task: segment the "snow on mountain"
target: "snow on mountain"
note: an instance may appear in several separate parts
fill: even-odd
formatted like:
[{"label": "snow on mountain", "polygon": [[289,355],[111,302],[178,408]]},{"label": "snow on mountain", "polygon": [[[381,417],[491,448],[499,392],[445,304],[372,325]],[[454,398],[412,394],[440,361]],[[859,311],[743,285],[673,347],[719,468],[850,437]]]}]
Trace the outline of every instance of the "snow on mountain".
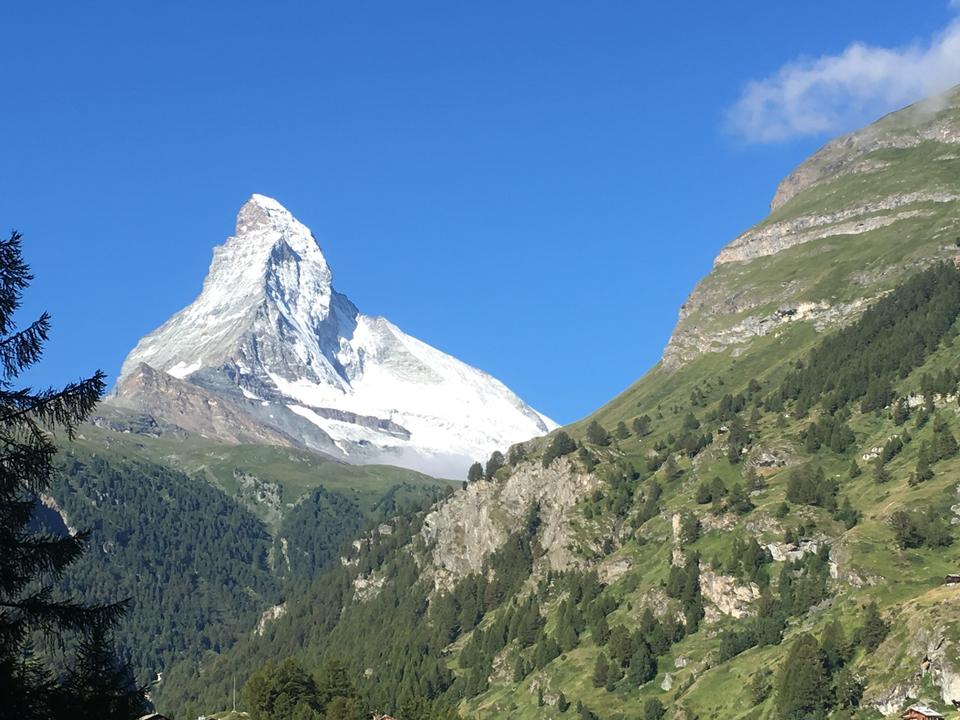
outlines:
[{"label": "snow on mountain", "polygon": [[[305,445],[354,462],[385,462],[459,478],[470,461],[487,457],[492,451],[549,431],[557,425],[531,408],[498,380],[406,334],[384,318],[365,315],[333,288],[331,271],[312,233],[277,201],[255,193],[237,215],[235,235],[217,248],[199,298],[140,341],[123,364],[116,394],[126,405],[138,405],[140,385],[127,381],[142,363],[199,388]],[[153,411],[160,409],[155,392],[152,396]]]}]

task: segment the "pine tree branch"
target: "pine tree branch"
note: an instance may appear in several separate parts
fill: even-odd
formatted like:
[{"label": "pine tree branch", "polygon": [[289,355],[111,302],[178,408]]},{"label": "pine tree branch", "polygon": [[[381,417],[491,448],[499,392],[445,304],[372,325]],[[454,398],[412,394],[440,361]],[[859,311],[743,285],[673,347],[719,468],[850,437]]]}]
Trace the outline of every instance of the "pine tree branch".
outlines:
[{"label": "pine tree branch", "polygon": [[35,393],[29,388],[6,394],[1,400],[7,405],[6,412],[0,412],[0,426],[13,427],[32,417],[44,425],[53,428],[62,427],[72,439],[75,425],[83,420],[95,406],[105,388],[105,374],[98,370],[92,377],[78,382],[69,384],[59,391],[49,389]]},{"label": "pine tree branch", "polygon": [[50,326],[50,317],[45,311],[39,319],[25,329],[7,337],[0,341],[0,366],[3,370],[4,379],[8,381],[18,376],[23,369],[37,362],[42,354],[43,344],[48,338]]},{"label": "pine tree branch", "polygon": [[73,601],[52,602],[50,598],[51,594],[50,588],[45,588],[17,602],[0,602],[0,612],[8,614],[12,611],[17,617],[10,626],[21,625],[29,631],[38,631],[46,633],[56,633],[63,630],[84,633],[92,632],[97,628],[111,627],[124,615],[130,604],[130,598],[114,603],[98,605],[86,605]]},{"label": "pine tree branch", "polygon": [[6,335],[10,333],[14,326],[13,316],[20,305],[22,290],[26,288],[33,279],[28,267],[22,258],[21,243],[22,235],[16,231],[12,231],[10,237],[6,240],[0,241],[0,335]]},{"label": "pine tree branch", "polygon": [[22,430],[30,435],[30,443],[17,442],[7,439],[4,453],[0,455],[0,500],[12,499],[25,489],[34,494],[39,494],[49,485],[52,460],[58,449],[35,423],[29,422]]},{"label": "pine tree branch", "polygon": [[58,537],[47,535],[35,535],[15,538],[14,548],[3,547],[6,543],[0,544],[0,548],[5,552],[0,562],[0,567],[3,571],[0,575],[0,594],[8,596],[18,592],[39,575],[47,575],[58,580],[68,566],[72,564],[83,551],[83,547],[89,536],[89,532],[80,532],[73,536],[65,537]]}]

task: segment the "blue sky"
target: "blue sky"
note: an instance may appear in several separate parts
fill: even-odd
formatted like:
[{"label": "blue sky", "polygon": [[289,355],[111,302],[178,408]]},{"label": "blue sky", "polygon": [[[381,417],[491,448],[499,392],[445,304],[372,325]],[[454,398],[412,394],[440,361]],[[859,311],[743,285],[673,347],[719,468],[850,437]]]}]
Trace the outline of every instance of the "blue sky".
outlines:
[{"label": "blue sky", "polygon": [[367,313],[385,315],[407,332],[496,375],[541,411],[564,423],[580,418],[610,399],[656,362],[674,324],[678,307],[720,247],[763,216],[777,181],[828,137],[960,79],[955,11],[945,2],[846,1],[693,3],[565,2],[133,3],[9,2],[0,8],[6,48],[0,70],[0,228],[19,228],[37,278],[25,304],[25,314],[49,309],[56,325],[44,362],[27,379],[38,384],[57,383],[101,367],[114,377],[129,348],[197,295],[214,247],[230,235],[236,210],[253,191],[276,197],[313,229],[332,267],[336,286]]}]

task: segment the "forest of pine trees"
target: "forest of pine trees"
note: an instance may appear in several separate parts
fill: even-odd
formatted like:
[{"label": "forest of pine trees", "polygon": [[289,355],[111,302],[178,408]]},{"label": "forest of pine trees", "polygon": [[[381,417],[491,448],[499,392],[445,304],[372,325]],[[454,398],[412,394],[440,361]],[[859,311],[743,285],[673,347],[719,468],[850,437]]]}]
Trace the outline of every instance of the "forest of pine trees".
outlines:
[{"label": "forest of pine trees", "polygon": [[941,263],[915,275],[870,307],[857,322],[826,337],[801,365],[784,379],[779,389],[778,401],[791,400],[795,402],[794,412],[798,418],[819,402],[830,415],[855,400],[860,400],[860,409],[865,412],[883,407],[894,399],[892,383],[920,365],[936,348],[960,314],[960,271],[953,264]]}]

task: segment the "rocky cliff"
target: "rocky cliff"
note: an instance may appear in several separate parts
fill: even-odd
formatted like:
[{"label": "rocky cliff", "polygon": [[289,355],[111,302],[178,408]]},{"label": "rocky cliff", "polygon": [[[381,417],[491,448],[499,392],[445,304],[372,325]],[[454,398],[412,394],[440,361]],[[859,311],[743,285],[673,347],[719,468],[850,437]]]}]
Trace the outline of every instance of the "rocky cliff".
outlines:
[{"label": "rocky cliff", "polygon": [[544,554],[545,569],[566,570],[578,564],[572,551],[573,535],[570,523],[576,501],[601,485],[601,480],[569,459],[561,458],[545,468],[538,462],[524,462],[500,482],[475,482],[442,503],[425,518],[422,535],[431,549],[426,570],[433,578],[436,588],[449,588],[468,573],[480,572],[486,559],[503,545],[510,533],[516,530],[532,507],[538,507],[541,525],[539,542]]}]

